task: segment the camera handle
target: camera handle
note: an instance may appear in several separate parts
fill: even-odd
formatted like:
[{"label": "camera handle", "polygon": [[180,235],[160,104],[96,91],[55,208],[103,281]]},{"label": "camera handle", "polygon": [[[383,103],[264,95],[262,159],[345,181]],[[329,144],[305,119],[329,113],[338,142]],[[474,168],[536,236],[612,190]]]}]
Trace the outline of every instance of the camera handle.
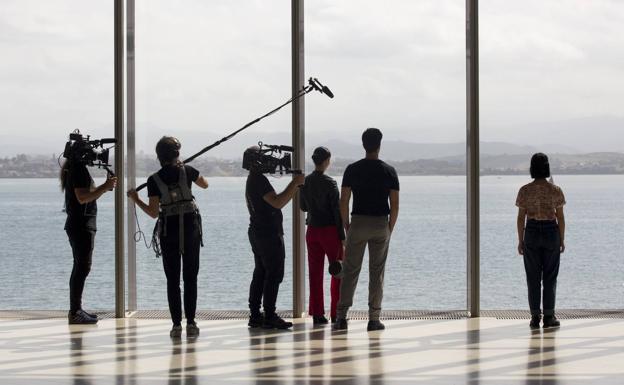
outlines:
[{"label": "camera handle", "polygon": [[110,177],[114,177],[115,176],[114,172],[110,169],[109,165],[102,165],[102,166],[107,172]]},{"label": "camera handle", "polygon": [[[297,94],[276,108],[265,114],[249,122],[242,127],[228,135],[201,150],[195,154],[183,161],[184,164],[188,163],[217,146],[230,139],[240,132],[253,125],[265,118],[275,113],[284,107],[295,101],[314,90],[324,93],[315,82],[316,78],[310,78],[308,85],[304,86]],[[147,186],[147,183],[143,183],[136,188],[136,191],[139,191]],[[294,172],[297,171],[301,172],[301,170],[291,170]]]}]

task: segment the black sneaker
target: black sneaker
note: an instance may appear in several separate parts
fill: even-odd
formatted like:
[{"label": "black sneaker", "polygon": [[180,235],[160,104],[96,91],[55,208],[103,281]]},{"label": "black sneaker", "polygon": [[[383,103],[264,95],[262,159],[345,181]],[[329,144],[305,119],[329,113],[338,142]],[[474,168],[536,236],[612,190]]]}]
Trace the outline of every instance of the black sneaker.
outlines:
[{"label": "black sneaker", "polygon": [[293,323],[284,320],[276,314],[274,315],[269,317],[265,317],[262,327],[265,329],[288,329],[292,327]]},{"label": "black sneaker", "polygon": [[383,330],[385,329],[385,325],[378,320],[370,320],[368,323],[367,327],[367,331],[374,331]]},{"label": "black sneaker", "polygon": [[337,318],[335,323],[333,323],[332,328],[332,330],[337,330],[335,331],[344,330],[346,331],[348,328],[348,324],[347,319],[343,318]]},{"label": "black sneaker", "polygon": [[85,312],[80,309],[76,311],[69,311],[68,316],[68,323],[71,324],[95,324],[98,322],[97,318],[94,318],[90,316]]},{"label": "black sneaker", "polygon": [[533,315],[531,318],[530,324],[529,325],[531,329],[539,329],[540,327],[540,322],[541,318],[540,315]]},{"label": "black sneaker", "polygon": [[325,316],[321,315],[322,316],[313,316],[313,325],[324,325],[329,323],[329,322]]},{"label": "black sneaker", "polygon": [[93,318],[98,319],[98,315],[94,313],[86,312],[88,311],[83,310],[83,312]]},{"label": "black sneaker", "polygon": [[186,331],[187,337],[189,337],[193,338],[198,337],[200,333],[200,329],[198,327],[195,322],[190,322],[192,323],[187,323]]},{"label": "black sneaker", "polygon": [[251,328],[257,328],[262,326],[264,322],[264,315],[261,313],[257,314],[251,314],[249,318],[248,325]]},{"label": "black sneaker", "polygon": [[336,323],[337,319],[337,317],[331,317],[331,324],[332,324]]},{"label": "black sneaker", "polygon": [[560,323],[558,319],[553,315],[551,316],[544,316],[543,323],[543,328],[548,328],[559,327],[560,325]]},{"label": "black sneaker", "polygon": [[173,326],[170,332],[170,337],[173,338],[181,338],[182,333],[182,329],[183,330],[181,325],[177,324],[178,325],[173,325]]}]

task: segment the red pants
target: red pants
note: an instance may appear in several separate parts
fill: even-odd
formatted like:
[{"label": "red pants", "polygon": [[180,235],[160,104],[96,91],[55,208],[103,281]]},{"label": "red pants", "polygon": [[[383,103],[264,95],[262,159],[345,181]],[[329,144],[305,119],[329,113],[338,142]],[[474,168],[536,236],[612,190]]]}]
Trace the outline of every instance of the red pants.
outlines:
[{"label": "red pants", "polygon": [[[318,227],[312,227],[308,226],[306,234],[306,241],[308,254],[309,278],[309,314],[315,316],[320,316],[325,314],[324,303],[324,292],[323,288],[324,280],[324,267],[325,255],[327,255],[329,261],[342,260],[343,256],[343,249],[341,240],[339,238],[336,226]],[[330,317],[336,317],[336,309],[339,298],[340,283],[340,279],[333,277],[331,279],[331,298]]]}]

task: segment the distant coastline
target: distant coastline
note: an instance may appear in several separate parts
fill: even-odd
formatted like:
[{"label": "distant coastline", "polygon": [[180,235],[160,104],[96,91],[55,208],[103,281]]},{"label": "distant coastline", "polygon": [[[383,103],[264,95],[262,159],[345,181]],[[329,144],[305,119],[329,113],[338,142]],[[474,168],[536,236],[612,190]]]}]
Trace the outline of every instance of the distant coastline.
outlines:
[{"label": "distant coastline", "polygon": [[[574,154],[551,154],[551,168],[554,174],[564,175],[624,175],[624,153],[610,152],[602,153]],[[48,156],[21,154],[14,157],[0,158],[0,178],[49,178],[58,176],[59,166],[56,154]],[[465,175],[465,161],[464,156],[452,156],[440,158],[394,161],[387,161],[396,168],[399,175],[410,176],[442,176]],[[483,154],[480,159],[481,175],[524,175],[528,173],[530,154],[513,154],[491,155]],[[240,160],[217,159],[205,157],[196,160],[191,164],[201,171],[203,175],[209,176],[234,177],[246,175],[246,171],[242,169]],[[136,172],[138,176],[145,177],[159,169],[159,164],[155,159],[145,156],[138,156]],[[355,159],[342,159],[338,158],[333,160],[329,174],[334,175],[341,175],[348,164],[352,163]],[[310,162],[305,168],[310,171],[313,167]],[[97,170],[94,175],[98,174]]]}]

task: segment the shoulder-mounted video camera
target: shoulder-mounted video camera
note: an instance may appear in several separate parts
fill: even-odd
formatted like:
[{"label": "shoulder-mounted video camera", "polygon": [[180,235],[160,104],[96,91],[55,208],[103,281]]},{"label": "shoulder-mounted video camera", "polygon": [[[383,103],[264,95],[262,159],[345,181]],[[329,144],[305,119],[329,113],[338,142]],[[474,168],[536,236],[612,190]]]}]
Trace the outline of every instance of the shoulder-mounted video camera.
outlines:
[{"label": "shoulder-mounted video camera", "polygon": [[274,173],[285,174],[301,174],[302,170],[292,169],[291,154],[294,150],[292,146],[280,145],[269,145],[259,142],[257,147],[253,147],[245,151],[243,157],[243,162],[242,167],[247,170],[261,173],[276,174]]},{"label": "shoulder-mounted video camera", "polygon": [[104,138],[95,140],[91,140],[89,135],[83,136],[78,129],[73,132],[69,134],[69,140],[66,144],[63,154],[63,157],[71,161],[89,166],[94,166],[105,169],[112,174],[112,170],[108,169],[112,166],[108,163],[109,157],[109,151],[113,146],[104,149],[104,145],[117,143],[115,138]]}]

